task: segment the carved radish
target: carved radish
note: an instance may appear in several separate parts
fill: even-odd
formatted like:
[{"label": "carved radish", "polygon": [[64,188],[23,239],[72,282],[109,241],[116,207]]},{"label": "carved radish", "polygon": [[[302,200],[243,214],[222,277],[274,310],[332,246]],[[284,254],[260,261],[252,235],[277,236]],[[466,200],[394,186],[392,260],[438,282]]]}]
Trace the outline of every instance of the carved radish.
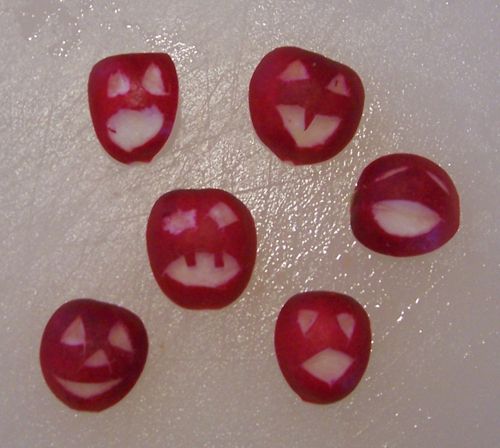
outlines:
[{"label": "carved radish", "polygon": [[40,362],[45,381],[56,397],[71,408],[86,411],[100,411],[113,405],[122,399],[131,389],[137,381],[144,367],[148,350],[148,337],[142,321],[134,314],[128,310],[118,306],[90,299],[77,299],[64,304],[52,315],[44,331],[40,348]]},{"label": "carved radish", "polygon": [[289,299],[283,307],[277,319],[275,330],[275,348],[278,362],[281,370],[290,387],[305,401],[322,404],[330,403],[340,400],[353,391],[363,376],[369,360],[371,344],[370,322],[368,316],[359,303],[349,296],[332,292],[317,291],[298,294]]},{"label": "carved radish", "polygon": [[325,161],[340,152],[350,141],[354,135],[361,119],[364,101],[364,89],[359,76],[350,68],[318,54],[294,47],[283,47],[274,50],[265,56],[254,71],[249,88],[249,103],[252,122],[259,138],[281,159],[298,165],[315,163]]},{"label": "carved radish", "polygon": [[238,298],[249,282],[256,258],[256,231],[254,221],[251,214],[244,204],[232,195],[222,190],[206,189],[204,190],[177,190],[168,193],[159,198],[153,207],[148,222],[146,235],[149,258],[153,273],[160,287],[167,296],[180,306],[196,309],[224,307]]},{"label": "carved radish", "polygon": [[160,150],[166,142],[171,133],[176,115],[178,100],[178,81],[174,64],[167,54],[157,53],[114,55],[102,60],[93,67],[89,77],[88,90],[90,111],[95,131],[100,142],[107,152],[117,160],[124,163],[138,162],[149,162]]},{"label": "carved radish", "polygon": [[394,256],[412,256],[430,252],[440,247],[450,240],[458,230],[460,219],[459,197],[452,180],[444,170],[429,160],[419,156],[410,154],[393,154],[377,159],[364,169],[358,182],[351,206],[351,227],[356,238],[365,246],[377,252]]}]

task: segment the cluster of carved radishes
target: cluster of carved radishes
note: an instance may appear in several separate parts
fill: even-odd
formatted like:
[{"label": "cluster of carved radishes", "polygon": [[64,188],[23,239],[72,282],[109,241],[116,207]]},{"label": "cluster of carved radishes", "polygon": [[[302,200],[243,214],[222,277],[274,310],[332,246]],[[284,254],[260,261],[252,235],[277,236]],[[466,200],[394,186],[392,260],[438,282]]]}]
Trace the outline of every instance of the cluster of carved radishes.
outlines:
[{"label": "cluster of carved radishes", "polygon": [[[147,249],[153,274],[162,291],[179,306],[192,309],[212,309],[227,306],[240,296],[250,280],[256,259],[257,238],[254,220],[248,208],[230,193],[215,189],[171,191],[160,197],[151,209],[146,232]],[[280,159],[299,165],[325,161],[337,154],[350,142],[358,127],[363,110],[364,92],[361,80],[351,68],[317,54],[297,48],[283,47],[268,53],[254,70],[249,89],[249,104],[252,122],[259,137]],[[80,410],[98,411],[108,408],[123,398],[138,380],[147,359],[148,339],[143,323],[135,314],[118,306],[89,299],[77,299],[62,305],[47,322],[40,348],[40,359],[43,375],[52,392],[69,407]],[[351,227],[356,238],[369,249],[391,256],[409,256],[427,253],[445,244],[457,231],[459,224],[459,198],[453,182],[443,169],[425,158],[409,154],[394,154],[377,159],[363,170],[351,202]],[[297,294],[286,302],[278,316],[275,329],[275,346],[278,363],[287,383],[303,400],[315,403],[329,403],[342,399],[357,386],[367,367],[371,346],[370,320],[363,307],[351,297],[335,292],[315,291]],[[91,71],[88,87],[90,112],[97,137],[108,153],[121,163],[149,162],[162,148],[171,134],[177,110],[179,89],[175,67],[168,54],[120,54],[100,61]]]}]

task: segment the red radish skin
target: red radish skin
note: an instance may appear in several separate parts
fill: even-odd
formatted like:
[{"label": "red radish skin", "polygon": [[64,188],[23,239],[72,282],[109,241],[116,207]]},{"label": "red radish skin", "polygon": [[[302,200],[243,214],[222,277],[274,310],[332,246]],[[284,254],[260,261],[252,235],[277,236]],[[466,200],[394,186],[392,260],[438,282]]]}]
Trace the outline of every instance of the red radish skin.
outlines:
[{"label": "red radish skin", "polygon": [[351,206],[351,227],[356,238],[369,249],[384,254],[399,257],[411,256],[423,254],[436,250],[452,238],[459,228],[460,216],[459,196],[452,180],[444,170],[428,159],[412,154],[393,154],[379,158],[366,167],[359,178]]},{"label": "red radish skin", "polygon": [[291,162],[296,165],[311,164],[328,160],[340,152],[352,139],[358,127],[362,114],[364,102],[364,89],[360,78],[351,68],[315,53],[294,47],[282,47],[274,50],[266,55],[257,66],[250,81],[249,94],[249,105],[252,122],[258,136],[281,160]]},{"label": "red radish skin", "polygon": [[126,164],[134,162],[150,162],[165,144],[171,133],[174,124],[178,103],[178,81],[174,63],[168,55],[163,53],[142,53],[111,56],[98,62],[91,71],[88,84],[88,94],[91,117],[96,134],[102,146],[115,159]]},{"label": "red radish skin", "polygon": [[40,360],[42,372],[47,384],[57,398],[70,408],[83,411],[101,411],[112,406],[121,400],[132,388],[139,378],[146,362],[148,350],[148,337],[142,321],[129,310],[115,305],[90,299],[76,299],[62,305],[52,316],[45,327],[40,348]]},{"label": "red radish skin", "polygon": [[154,276],[162,291],[174,302],[180,306],[192,309],[202,309],[219,308],[226,306],[238,298],[246,287],[250,279],[256,259],[256,229],[252,215],[245,205],[234,196],[222,190],[213,189],[201,190],[178,190],[167,193],[159,198],[153,207],[148,222],[146,236],[149,259]]},{"label": "red radish skin", "polygon": [[359,303],[349,296],[333,292],[316,291],[297,294],[289,299],[283,307],[277,319],[275,330],[275,348],[279,366],[288,384],[304,401],[320,404],[328,404],[340,400],[352,392],[360,381],[368,365],[371,347],[371,330],[368,315]]}]

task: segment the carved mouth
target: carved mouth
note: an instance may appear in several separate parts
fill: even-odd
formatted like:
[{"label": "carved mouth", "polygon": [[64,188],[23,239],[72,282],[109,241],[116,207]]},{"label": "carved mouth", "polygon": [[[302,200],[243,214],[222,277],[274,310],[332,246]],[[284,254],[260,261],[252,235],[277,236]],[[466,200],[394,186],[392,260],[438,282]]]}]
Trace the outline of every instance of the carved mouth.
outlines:
[{"label": "carved mouth", "polygon": [[217,266],[214,254],[206,252],[197,252],[195,255],[194,264],[190,266],[184,256],[178,258],[169,264],[163,273],[173,279],[185,286],[189,286],[215,288],[225,284],[237,276],[241,269],[239,264],[235,258],[224,252],[222,255],[222,266]]},{"label": "carved mouth", "polygon": [[65,390],[78,397],[86,399],[94,397],[103,394],[119,384],[123,380],[120,378],[104,382],[97,383],[77,382],[63,379],[59,377],[55,376],[55,378],[62,386]]},{"label": "carved mouth", "polygon": [[158,134],[162,127],[164,122],[164,117],[161,111],[154,105],[151,107],[140,110],[126,109],[121,109],[108,119],[107,123],[108,135],[113,142],[126,152],[129,152],[138,147],[142,146]]}]

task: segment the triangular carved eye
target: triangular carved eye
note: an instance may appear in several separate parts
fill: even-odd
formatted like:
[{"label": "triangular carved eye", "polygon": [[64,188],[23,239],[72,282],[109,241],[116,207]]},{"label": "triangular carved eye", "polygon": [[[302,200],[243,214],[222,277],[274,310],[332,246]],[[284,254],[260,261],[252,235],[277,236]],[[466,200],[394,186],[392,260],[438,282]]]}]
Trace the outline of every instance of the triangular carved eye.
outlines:
[{"label": "triangular carved eye", "polygon": [[350,340],[354,332],[355,325],[355,321],[353,317],[353,316],[348,313],[342,313],[338,315],[337,316],[337,321],[340,327],[347,338]]},{"label": "triangular carved eye", "polygon": [[279,78],[284,81],[296,81],[309,79],[309,75],[305,66],[300,60],[296,60],[288,65],[284,71],[280,74]]},{"label": "triangular carved eye", "polygon": [[108,338],[109,343],[115,347],[129,352],[133,352],[133,349],[130,338],[129,333],[125,326],[121,323],[116,323],[110,331]]},{"label": "triangular carved eye", "polygon": [[66,345],[73,346],[85,345],[85,329],[81,317],[79,316],[68,326],[61,337],[61,343]]},{"label": "triangular carved eye", "polygon": [[327,87],[327,89],[333,93],[345,96],[350,96],[349,89],[346,80],[344,76],[340,74],[339,74],[333,78],[330,82]]},{"label": "triangular carved eye", "polygon": [[117,71],[109,77],[108,81],[108,85],[107,92],[108,97],[113,98],[120,95],[124,95],[128,93],[130,89],[130,81],[128,77],[120,71]]},{"label": "triangular carved eye", "polygon": [[302,333],[305,335],[317,320],[319,313],[311,310],[304,309],[299,311],[297,320],[300,327]]},{"label": "triangular carved eye", "polygon": [[155,64],[150,64],[143,77],[142,81],[142,85],[150,94],[160,96],[167,95],[163,82],[160,68]]}]

